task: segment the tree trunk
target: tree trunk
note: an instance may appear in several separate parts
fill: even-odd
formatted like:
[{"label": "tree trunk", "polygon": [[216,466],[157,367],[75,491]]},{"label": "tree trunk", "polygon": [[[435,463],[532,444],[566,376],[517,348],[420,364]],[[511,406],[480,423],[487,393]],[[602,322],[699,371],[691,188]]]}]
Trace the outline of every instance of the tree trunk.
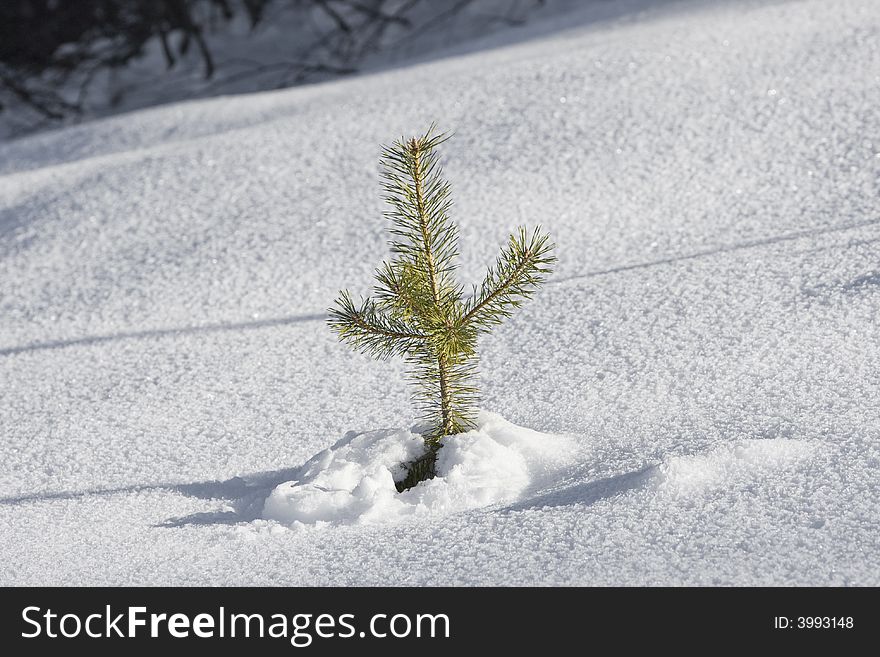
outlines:
[{"label": "tree trunk", "polygon": [[441,356],[438,360],[439,378],[441,402],[441,436],[437,438],[438,446],[442,437],[450,435],[454,432],[452,413],[451,393],[449,387],[447,370],[448,366],[444,359]]}]

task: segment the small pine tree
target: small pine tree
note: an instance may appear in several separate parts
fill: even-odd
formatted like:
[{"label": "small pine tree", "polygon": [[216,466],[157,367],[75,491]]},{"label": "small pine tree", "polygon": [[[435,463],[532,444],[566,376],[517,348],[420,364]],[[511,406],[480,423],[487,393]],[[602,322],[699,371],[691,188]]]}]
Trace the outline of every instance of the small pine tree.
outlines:
[{"label": "small pine tree", "polygon": [[383,149],[381,162],[383,186],[390,209],[384,214],[391,222],[391,250],[394,258],[376,271],[375,297],[355,302],[348,291],[342,291],[330,313],[329,325],[341,339],[365,354],[381,358],[401,356],[410,364],[416,399],[431,429],[424,434],[428,459],[411,465],[410,476],[401,489],[433,476],[434,457],[444,438],[474,427],[478,391],[475,382],[477,337],[500,323],[542,284],[555,261],[548,235],[536,228],[532,233],[521,227],[510,236],[494,267],[490,267],[482,283],[466,299],[463,286],[455,280],[458,231],[448,214],[452,203],[449,184],[443,178],[436,147],[449,137],[435,133],[433,125],[422,137],[401,140]]}]

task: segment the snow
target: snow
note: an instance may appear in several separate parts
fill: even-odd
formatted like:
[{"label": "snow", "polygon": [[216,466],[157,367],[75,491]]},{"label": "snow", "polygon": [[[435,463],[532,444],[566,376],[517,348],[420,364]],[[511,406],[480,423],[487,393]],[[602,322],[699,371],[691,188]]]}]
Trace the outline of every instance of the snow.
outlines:
[{"label": "snow", "polygon": [[661,476],[658,487],[665,493],[682,496],[697,495],[711,489],[727,486],[737,486],[762,478],[772,478],[780,468],[795,468],[810,458],[818,446],[805,441],[769,438],[760,440],[749,440],[719,447],[704,454],[673,457],[666,459],[658,470]]},{"label": "snow", "polygon": [[[574,11],[564,29],[524,28],[520,42],[371,75],[289,90],[166,105],[0,144],[0,584],[459,585],[673,584],[880,585],[880,287],[877,274],[880,245],[880,15],[875,1],[679,2],[597,23]],[[399,361],[374,362],[340,345],[324,324],[326,309],[341,287],[366,294],[374,269],[387,254],[377,167],[380,143],[422,130],[433,120],[456,134],[442,150],[461,232],[461,281],[476,282],[517,223],[542,223],[558,245],[558,269],[544,289],[480,344],[482,406],[524,430],[510,429],[497,417],[450,452],[423,514],[385,508],[358,485],[400,446],[416,417]],[[341,486],[347,516],[315,494],[314,518],[328,522],[319,532],[262,517],[266,502],[285,481],[307,482],[302,466],[329,448],[331,463],[309,475],[315,483],[349,461],[355,474]],[[546,452],[527,430],[566,437],[570,445]],[[362,452],[353,439],[388,445],[388,457]]]},{"label": "snow", "polygon": [[514,425],[496,414],[482,412],[476,429],[445,438],[436,463],[436,477],[399,494],[394,483],[407,477],[403,465],[424,454],[424,444],[419,432],[399,429],[352,434],[310,459],[296,475],[296,479],[278,485],[266,499],[262,517],[296,528],[307,525],[326,526],[391,522],[414,515],[440,517],[448,514],[515,500],[533,483],[537,475],[547,478],[570,459],[575,447],[566,437],[544,434]]}]

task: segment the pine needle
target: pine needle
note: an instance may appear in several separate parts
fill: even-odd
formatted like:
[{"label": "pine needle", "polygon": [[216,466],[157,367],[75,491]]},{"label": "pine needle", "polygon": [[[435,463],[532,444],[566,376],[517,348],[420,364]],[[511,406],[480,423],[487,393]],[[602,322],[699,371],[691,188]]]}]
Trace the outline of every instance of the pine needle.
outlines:
[{"label": "pine needle", "polygon": [[472,295],[465,301],[463,288],[455,279],[458,251],[458,231],[449,214],[452,205],[450,185],[443,177],[437,147],[449,138],[432,127],[422,136],[399,140],[381,151],[382,186],[389,209],[384,213],[390,224],[392,258],[375,272],[374,297],[356,304],[348,291],[341,292],[330,312],[329,326],[341,340],[361,352],[377,358],[403,357],[409,365],[415,401],[431,428],[424,436],[431,451],[441,447],[443,437],[473,428],[478,404],[477,371],[477,338],[502,322],[538,289],[552,271],[554,246],[539,227],[530,233],[521,227],[511,237],[479,286],[474,286]]}]

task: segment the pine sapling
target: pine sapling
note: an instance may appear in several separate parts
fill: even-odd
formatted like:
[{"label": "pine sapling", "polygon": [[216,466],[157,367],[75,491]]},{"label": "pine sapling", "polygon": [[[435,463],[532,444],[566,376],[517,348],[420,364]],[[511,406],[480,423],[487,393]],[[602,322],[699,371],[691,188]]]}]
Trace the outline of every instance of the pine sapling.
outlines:
[{"label": "pine sapling", "polygon": [[341,292],[330,312],[329,326],[342,340],[362,352],[378,358],[403,357],[410,366],[410,377],[414,385],[414,398],[430,428],[424,435],[426,455],[409,465],[408,479],[398,485],[400,491],[434,475],[434,462],[444,437],[474,428],[478,395],[476,384],[477,338],[502,322],[543,283],[555,260],[549,236],[538,227],[530,232],[521,227],[509,237],[494,266],[490,266],[484,280],[466,297],[463,286],[455,280],[458,232],[448,213],[452,204],[449,183],[444,179],[436,148],[449,137],[435,133],[433,126],[422,136],[397,141],[382,150],[381,166],[383,187],[389,208],[384,214],[390,221],[392,259],[375,271],[375,297],[355,302],[348,290]]}]

